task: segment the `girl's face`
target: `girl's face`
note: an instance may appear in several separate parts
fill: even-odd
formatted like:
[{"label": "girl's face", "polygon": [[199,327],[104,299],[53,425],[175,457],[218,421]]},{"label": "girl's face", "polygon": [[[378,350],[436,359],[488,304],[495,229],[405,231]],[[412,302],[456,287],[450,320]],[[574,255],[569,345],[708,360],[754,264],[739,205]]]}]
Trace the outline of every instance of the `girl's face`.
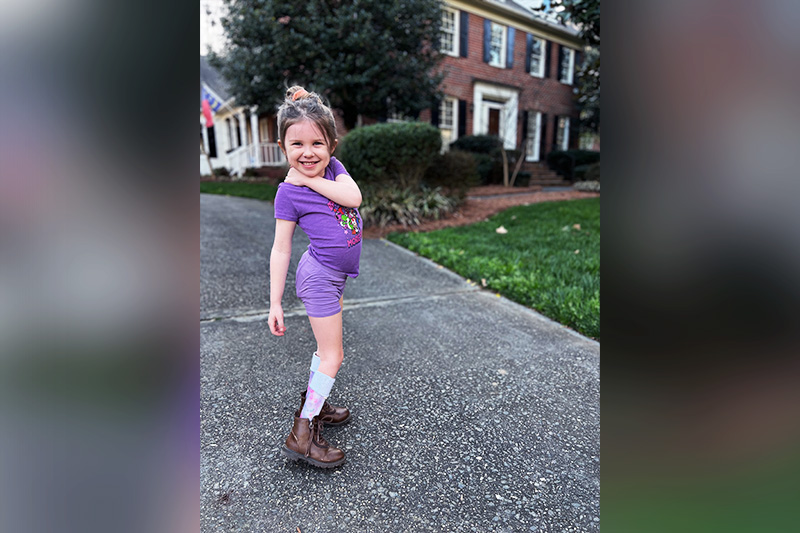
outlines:
[{"label": "girl's face", "polygon": [[335,144],[331,148],[321,130],[312,122],[308,120],[303,120],[290,126],[286,131],[284,148],[289,165],[308,177],[321,177],[329,163]]}]

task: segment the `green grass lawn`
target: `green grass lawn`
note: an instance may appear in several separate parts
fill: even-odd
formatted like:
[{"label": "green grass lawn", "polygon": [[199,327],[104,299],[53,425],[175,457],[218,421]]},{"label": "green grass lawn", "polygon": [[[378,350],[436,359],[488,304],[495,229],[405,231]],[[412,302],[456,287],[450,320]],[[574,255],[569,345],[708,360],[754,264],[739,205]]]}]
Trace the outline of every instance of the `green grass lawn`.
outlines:
[{"label": "green grass lawn", "polygon": [[205,193],[252,198],[262,200],[273,201],[278,187],[267,183],[247,183],[225,182],[200,182],[200,192]]},{"label": "green grass lawn", "polygon": [[[481,285],[510,299],[531,308],[590,337],[600,339],[600,206],[599,197],[568,201],[550,202],[510,208],[486,221],[463,227],[449,228],[427,233],[392,233],[388,239],[436,262]],[[495,231],[501,226],[508,230],[504,235]]]}]

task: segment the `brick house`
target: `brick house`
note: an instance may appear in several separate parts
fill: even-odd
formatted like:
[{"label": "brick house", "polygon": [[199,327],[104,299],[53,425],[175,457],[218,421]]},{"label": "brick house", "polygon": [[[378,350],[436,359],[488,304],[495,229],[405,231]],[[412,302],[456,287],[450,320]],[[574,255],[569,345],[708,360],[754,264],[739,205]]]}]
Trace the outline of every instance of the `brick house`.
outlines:
[{"label": "brick house", "polygon": [[576,29],[565,26],[526,7],[542,3],[522,0],[445,0],[443,10],[441,51],[446,55],[441,66],[444,78],[441,88],[445,96],[438,108],[422,115],[421,119],[430,120],[441,129],[446,144],[461,136],[475,134],[491,134],[501,136],[507,149],[521,148],[525,142],[527,151],[526,160],[530,163],[541,161],[552,150],[578,147],[578,111],[575,103],[573,83],[584,45]]},{"label": "brick house", "polygon": [[[441,49],[444,57],[439,69],[445,74],[441,87],[444,97],[438,105],[421,113],[419,119],[432,122],[440,128],[445,146],[463,135],[492,134],[502,138],[506,149],[526,148],[526,170],[540,178],[555,178],[554,174],[539,166],[549,151],[578,147],[578,114],[573,91],[573,83],[584,45],[576,29],[560,24],[552,17],[531,10],[543,2],[534,0],[443,0]],[[201,57],[201,89],[207,93],[216,91],[225,105],[214,127],[219,150],[213,146],[214,138],[209,139],[210,132],[202,132],[205,151],[216,151],[211,164],[227,167],[233,174],[241,175],[245,168],[283,165],[283,157],[276,145],[277,125],[274,111],[259,111],[236,106],[234,98],[227,96],[224,79]],[[201,174],[208,171],[206,160],[201,154]],[[341,118],[337,116],[340,136],[346,134]],[[362,117],[361,124],[375,123],[374,119]]]}]

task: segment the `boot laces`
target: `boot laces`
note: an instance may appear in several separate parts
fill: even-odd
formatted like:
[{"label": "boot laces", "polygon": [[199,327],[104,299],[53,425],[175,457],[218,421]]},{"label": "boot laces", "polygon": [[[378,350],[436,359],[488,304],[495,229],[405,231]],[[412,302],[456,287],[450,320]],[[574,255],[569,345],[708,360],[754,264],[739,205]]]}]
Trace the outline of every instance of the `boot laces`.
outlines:
[{"label": "boot laces", "polygon": [[315,429],[312,432],[312,437],[314,441],[318,446],[328,448],[329,444],[325,439],[322,434],[323,424],[319,417],[315,417],[311,423]]}]

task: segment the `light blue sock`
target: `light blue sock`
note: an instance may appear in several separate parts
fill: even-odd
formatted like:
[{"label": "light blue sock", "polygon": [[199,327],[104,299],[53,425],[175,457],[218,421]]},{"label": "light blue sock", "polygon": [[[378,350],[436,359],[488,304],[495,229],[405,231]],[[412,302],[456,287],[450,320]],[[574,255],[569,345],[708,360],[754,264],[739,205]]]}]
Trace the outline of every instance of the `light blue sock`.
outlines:
[{"label": "light blue sock", "polygon": [[316,350],[312,356],[312,359],[310,367],[310,371],[309,384],[313,378],[314,374],[318,368],[321,362],[321,360],[318,356]]}]

